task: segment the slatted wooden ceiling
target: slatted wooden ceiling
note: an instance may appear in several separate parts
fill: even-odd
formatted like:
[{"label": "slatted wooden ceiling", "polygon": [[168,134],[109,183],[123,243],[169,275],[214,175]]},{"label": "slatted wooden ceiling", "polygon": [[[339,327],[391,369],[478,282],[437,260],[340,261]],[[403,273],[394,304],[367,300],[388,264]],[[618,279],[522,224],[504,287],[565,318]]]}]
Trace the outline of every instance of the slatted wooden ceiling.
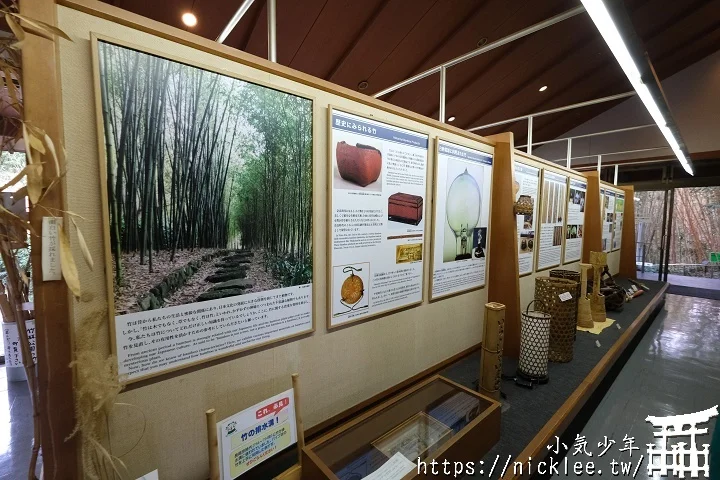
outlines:
[{"label": "slatted wooden ceiling", "polygon": [[[491,42],[581,4],[574,0],[277,0],[277,55],[280,63],[355,90],[363,80],[369,83],[364,93],[372,94],[428,68],[472,50],[484,39]],[[580,15],[449,69],[447,89],[447,116],[455,115],[454,125],[466,128],[630,90],[630,86],[586,13]],[[662,80],[720,49],[720,0],[626,0],[634,24]],[[120,7],[215,40],[240,5],[240,0],[106,0]],[[257,0],[224,43],[259,56],[267,57],[266,2]],[[438,118],[439,76],[434,75],[383,97],[387,101],[428,116]],[[615,104],[608,103],[535,119],[534,141],[555,138]],[[525,142],[527,122],[520,123],[477,132],[485,135],[511,129],[515,132],[517,145]],[[180,19],[182,12],[193,10],[200,22],[192,29],[185,28]],[[549,85],[545,92],[537,91],[542,85]]]}]

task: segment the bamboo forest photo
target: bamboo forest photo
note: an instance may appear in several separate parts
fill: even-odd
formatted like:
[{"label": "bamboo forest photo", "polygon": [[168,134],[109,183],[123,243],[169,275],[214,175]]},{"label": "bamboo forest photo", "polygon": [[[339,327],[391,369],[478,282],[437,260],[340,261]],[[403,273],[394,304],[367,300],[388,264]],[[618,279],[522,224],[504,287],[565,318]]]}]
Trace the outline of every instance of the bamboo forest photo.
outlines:
[{"label": "bamboo forest photo", "polygon": [[109,234],[113,265],[115,311],[117,315],[312,283],[312,100],[102,41],[97,45],[106,170]]}]

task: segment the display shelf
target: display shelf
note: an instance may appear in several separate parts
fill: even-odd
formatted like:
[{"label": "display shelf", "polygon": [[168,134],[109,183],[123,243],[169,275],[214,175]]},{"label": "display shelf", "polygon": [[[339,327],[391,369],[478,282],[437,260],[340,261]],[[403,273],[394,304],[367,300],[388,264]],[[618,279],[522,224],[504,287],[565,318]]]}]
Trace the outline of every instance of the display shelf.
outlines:
[{"label": "display shelf", "polygon": [[[328,433],[303,449],[303,479],[317,479],[342,480],[366,477],[380,468],[398,453],[416,466],[418,460],[428,462],[434,460],[441,462],[446,459],[452,462],[472,462],[489,450],[500,436],[500,403],[440,376],[434,376],[381,404],[375,408]],[[403,479],[424,478],[424,474],[419,475],[414,467]]]}]

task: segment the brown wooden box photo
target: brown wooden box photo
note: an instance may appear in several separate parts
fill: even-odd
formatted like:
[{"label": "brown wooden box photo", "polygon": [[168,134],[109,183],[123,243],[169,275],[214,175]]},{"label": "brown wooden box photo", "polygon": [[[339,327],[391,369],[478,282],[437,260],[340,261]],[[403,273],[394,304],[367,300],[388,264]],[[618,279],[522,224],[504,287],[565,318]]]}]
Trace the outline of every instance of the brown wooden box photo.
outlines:
[{"label": "brown wooden box photo", "polygon": [[404,193],[395,193],[388,198],[388,220],[397,222],[417,225],[422,221],[423,215],[423,197]]}]

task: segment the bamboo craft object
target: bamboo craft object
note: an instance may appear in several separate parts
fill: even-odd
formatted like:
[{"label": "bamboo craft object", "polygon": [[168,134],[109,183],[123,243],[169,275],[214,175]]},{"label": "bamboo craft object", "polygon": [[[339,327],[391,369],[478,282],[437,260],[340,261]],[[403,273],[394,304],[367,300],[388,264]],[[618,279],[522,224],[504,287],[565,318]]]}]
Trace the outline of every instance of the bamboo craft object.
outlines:
[{"label": "bamboo craft object", "polygon": [[607,253],[603,252],[590,252],[590,262],[593,267],[593,291],[591,299],[591,313],[593,321],[599,323],[606,322],[605,298],[600,292],[601,278],[603,269],[607,262]]},{"label": "bamboo craft object", "polygon": [[578,299],[578,309],[577,326],[585,328],[592,328],[594,324],[591,311],[591,302],[587,295],[587,278],[588,270],[593,266],[590,264],[580,263],[581,275],[581,282],[580,295]]},{"label": "bamboo craft object", "polygon": [[506,305],[496,302],[490,302],[485,305],[485,325],[482,344],[481,356],[479,389],[481,393],[497,400],[500,400],[500,384],[502,373],[502,361],[505,317]]},{"label": "bamboo craft object", "polygon": [[219,462],[218,443],[216,422],[216,414],[215,409],[210,409],[206,411],[207,435],[207,439],[209,460],[210,476],[209,480],[220,480],[220,469]]}]

